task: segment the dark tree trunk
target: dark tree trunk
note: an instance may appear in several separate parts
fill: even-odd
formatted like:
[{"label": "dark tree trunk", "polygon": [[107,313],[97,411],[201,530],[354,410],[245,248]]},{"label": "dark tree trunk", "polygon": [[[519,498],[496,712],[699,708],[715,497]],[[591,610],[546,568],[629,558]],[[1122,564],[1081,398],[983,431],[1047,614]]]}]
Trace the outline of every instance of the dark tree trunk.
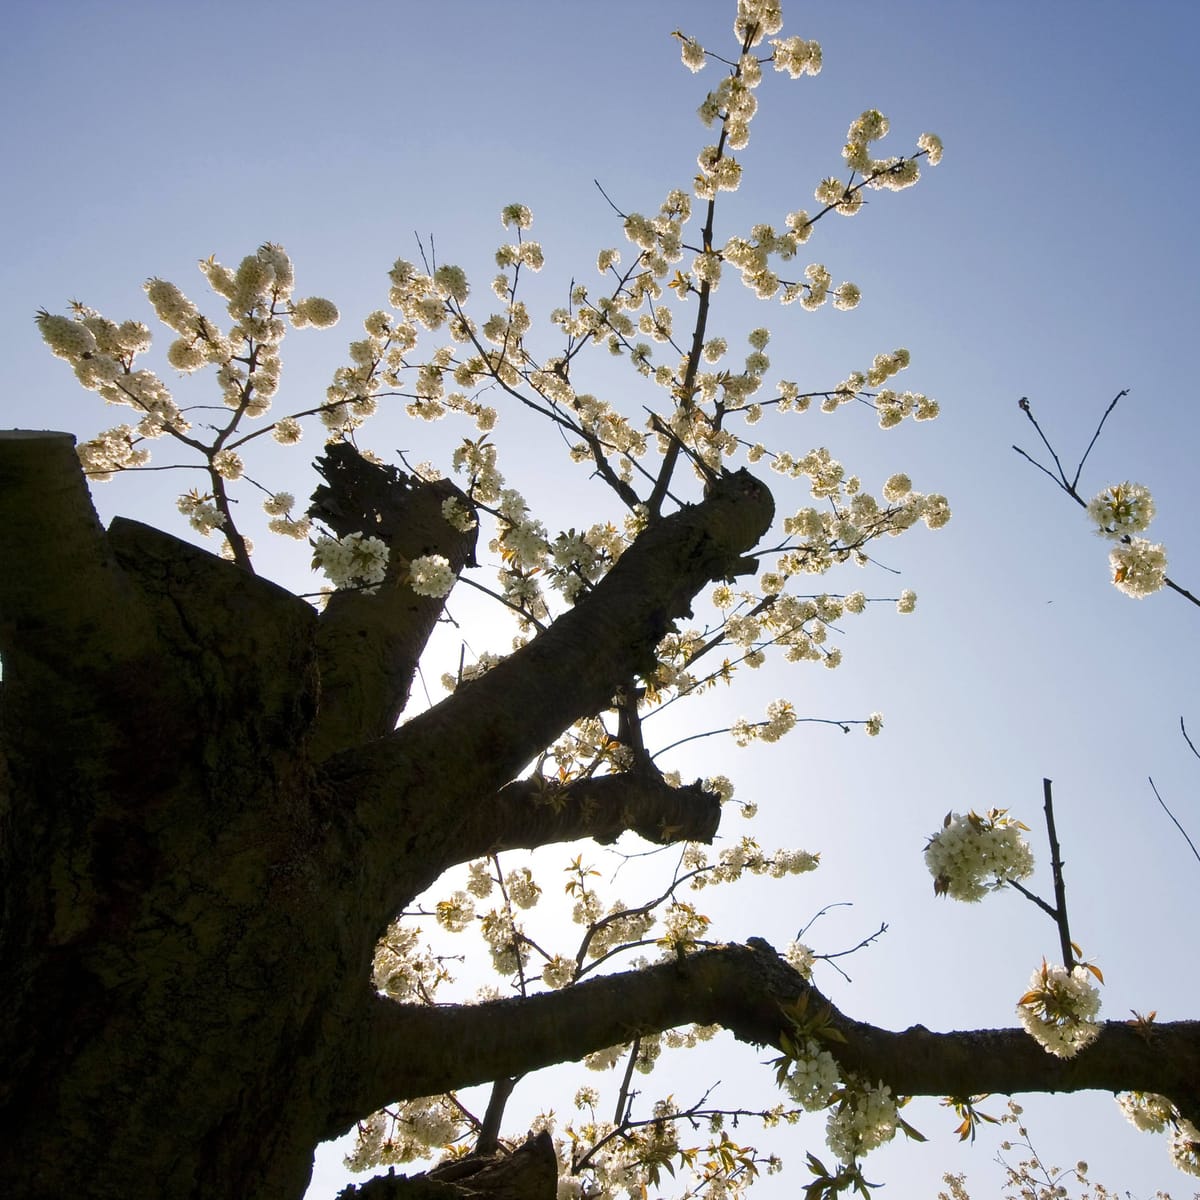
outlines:
[{"label": "dark tree trunk", "polygon": [[3,939],[0,1194],[59,1198],[79,1190],[82,1173],[90,1197],[300,1196],[309,1176],[313,1147],[366,1112],[345,1110],[356,1066],[342,1056],[370,1015],[369,965],[375,941],[392,915],[460,858],[517,840],[528,846],[591,832],[615,837],[625,812],[648,833],[661,826],[711,838],[716,818],[710,797],[642,782],[636,803],[596,785],[586,806],[566,795],[539,833],[528,796],[509,789],[489,820],[487,803],[572,720],[601,710],[703,583],[730,572],[770,521],[770,497],[747,480],[742,494],[663,522],[604,585],[618,608],[588,600],[535,644],[418,720],[390,734],[441,604],[405,589],[398,577],[409,557],[437,551],[461,570],[473,543],[440,518],[441,501],[454,490],[370,466],[343,446],[320,465],[329,482],[316,498],[334,528],[373,530],[390,541],[394,563],[378,596],[337,595],[320,616],[305,601],[177,539],[127,520],[98,526],[67,435],[8,436],[0,441],[0,518],[6,530],[5,561],[26,564],[0,583],[3,678]]},{"label": "dark tree trunk", "polygon": [[[426,485],[337,449],[320,466],[328,482],[317,501],[334,528],[375,530],[392,545],[392,566],[377,595],[337,595],[323,611],[192,546],[133,521],[100,528],[67,434],[0,434],[0,960],[0,1196],[38,1199],[299,1198],[309,1179],[313,1149],[384,1103],[514,1075],[687,1021],[723,1022],[745,1041],[778,1041],[781,1005],[809,989],[766,945],[716,948],[669,964],[532,998],[458,1009],[399,1005],[379,999],[368,982],[373,945],[389,920],[451,865],[498,848],[636,831],[656,840],[711,839],[718,813],[699,787],[672,789],[646,771],[568,786],[547,806],[540,783],[517,782],[523,769],[571,722],[607,709],[620,685],[653,664],[653,648],[703,585],[737,574],[772,518],[770,494],[744,472],[720,479],[700,503],[652,522],[597,588],[520,651],[431,710],[392,730],[441,602],[416,595],[401,582],[407,559],[436,551],[461,570],[474,546],[439,517],[450,485]],[[1164,1026],[1148,1041],[1118,1023],[1070,1065],[1050,1060],[1020,1033],[890,1034],[837,1015],[846,1065],[912,1093],[1126,1086],[1165,1093],[1196,1117],[1200,1030],[1188,1022]],[[480,1156],[470,1176],[380,1181],[380,1195],[551,1200],[555,1183],[540,1142],[523,1154]]]}]

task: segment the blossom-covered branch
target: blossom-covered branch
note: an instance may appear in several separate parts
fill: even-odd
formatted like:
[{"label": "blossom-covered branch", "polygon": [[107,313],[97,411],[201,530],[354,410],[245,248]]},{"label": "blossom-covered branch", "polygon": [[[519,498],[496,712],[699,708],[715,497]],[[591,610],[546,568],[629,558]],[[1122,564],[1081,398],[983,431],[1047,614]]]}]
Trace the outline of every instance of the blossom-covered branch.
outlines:
[{"label": "blossom-covered branch", "polygon": [[1089,501],[1078,492],[1078,484],[1083,467],[1108,418],[1128,391],[1122,389],[1109,403],[1071,478],[1067,474],[1058,455],[1034,415],[1028,397],[1020,398],[1019,407],[1033,426],[1054,463],[1053,471],[1014,444],[1013,449],[1054,482],[1057,487],[1087,511],[1098,534],[1113,543],[1109,556],[1114,586],[1130,597],[1143,598],[1166,586],[1199,607],[1200,598],[1166,575],[1167,559],[1165,547],[1138,536],[1148,527],[1156,512],[1149,490],[1140,484],[1127,481],[1108,486]]},{"label": "blossom-covered branch", "polygon": [[1200,1116],[1200,1021],[1155,1024],[1150,1033],[1133,1023],[1106,1022],[1093,1045],[1070,1060],[1051,1057],[1021,1029],[933,1032],[919,1025],[903,1031],[886,1030],[845,1016],[760,940],[716,947],[643,969],[606,976],[555,992],[464,1007],[414,1006],[378,999],[346,1048],[346,1065],[333,1133],[391,1100],[438,1093],[585,1057],[591,1051],[688,1023],[723,1025],[743,1042],[781,1047],[789,1026],[785,1011],[806,995],[808,1011],[822,1013],[826,1045],[843,1071],[888,1085],[895,1095],[958,1096],[1003,1093],[1133,1089],[1167,1096],[1186,1118]]}]

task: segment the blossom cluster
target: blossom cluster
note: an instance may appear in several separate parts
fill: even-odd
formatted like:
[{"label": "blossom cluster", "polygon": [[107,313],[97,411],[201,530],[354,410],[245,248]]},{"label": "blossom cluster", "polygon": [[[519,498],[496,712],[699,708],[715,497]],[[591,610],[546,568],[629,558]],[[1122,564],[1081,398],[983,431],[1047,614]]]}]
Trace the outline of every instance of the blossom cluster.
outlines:
[{"label": "blossom cluster", "polygon": [[1116,1097],[1116,1101],[1129,1121],[1138,1129],[1145,1132],[1160,1133],[1175,1121],[1177,1114],[1173,1104],[1164,1097],[1153,1093],[1130,1092],[1120,1094]]},{"label": "blossom cluster", "polygon": [[388,1109],[378,1111],[358,1126],[358,1139],[354,1150],[345,1157],[345,1165],[351,1170],[364,1170],[376,1165],[400,1164],[426,1158],[434,1151],[455,1143],[469,1132],[469,1127],[462,1110],[450,1096],[434,1096],[410,1100]]},{"label": "blossom cluster", "polygon": [[1156,512],[1151,494],[1143,485],[1126,481],[1105,488],[1088,503],[1087,511],[1099,535],[1116,543],[1110,551],[1110,564],[1114,586],[1133,598],[1143,598],[1161,589],[1166,581],[1167,558],[1164,546],[1136,536],[1147,529]]},{"label": "blossom cluster", "polygon": [[371,592],[384,580],[390,555],[387,545],[380,538],[354,533],[337,538],[326,536],[318,537],[313,548],[313,567],[323,571],[335,588],[358,588]]},{"label": "blossom cluster", "polygon": [[815,959],[813,951],[806,945],[797,941],[791,941],[785,949],[783,956],[790,966],[806,979],[811,979],[813,966]]},{"label": "blossom cluster", "polygon": [[1170,1129],[1168,1148],[1174,1165],[1185,1173],[1200,1177],[1200,1132],[1194,1124],[1182,1116],[1171,1101],[1163,1096],[1151,1093],[1133,1092],[1117,1095],[1116,1100],[1129,1121],[1140,1130],[1157,1133]]},{"label": "blossom cluster", "polygon": [[[278,388],[281,368],[278,350],[288,321],[295,327],[328,327],[338,320],[337,308],[329,301],[315,297],[293,300],[294,269],[283,247],[267,242],[232,270],[210,258],[199,263],[211,289],[224,299],[233,324],[224,332],[173,283],[156,277],[146,281],[145,292],[159,320],[177,335],[167,349],[167,362],[177,372],[188,375],[207,365],[215,366],[224,405],[250,418],[265,415]],[[136,433],[146,440],[191,429],[165,384],[151,371],[135,368],[134,359],[150,348],[151,336],[146,326],[134,320],[116,324],[83,305],[75,305],[72,317],[38,313],[39,329],[52,352],[70,362],[80,383],[109,403],[130,406],[141,414]]]},{"label": "blossom cluster", "polygon": [[1100,1009],[1100,998],[1087,966],[1077,965],[1068,971],[1064,966],[1051,966],[1044,962],[1032,975],[1029,988],[1017,1004],[1017,1015],[1024,1029],[1049,1053],[1062,1058],[1072,1057],[1096,1038],[1100,1028],[1095,1019]]},{"label": "blossom cluster", "polygon": [[376,946],[372,966],[373,985],[380,993],[400,1002],[417,1001],[431,1002],[440,984],[449,979],[443,964],[426,948],[422,948],[419,928],[400,920],[391,923]]},{"label": "blossom cluster", "polygon": [[872,1087],[856,1082],[844,1088],[841,1098],[826,1120],[826,1141],[830,1148],[842,1161],[848,1163],[894,1138],[898,1125],[897,1101],[892,1097],[890,1088],[881,1084]]},{"label": "blossom cluster", "polygon": [[1169,1139],[1169,1152],[1176,1168],[1185,1173],[1195,1176],[1200,1176],[1200,1131],[1195,1124],[1181,1116]]},{"label": "blossom cluster", "polygon": [[[224,484],[244,477],[245,463],[237,448],[258,434],[239,435],[242,421],[264,417],[279,387],[281,368],[279,349],[288,322],[295,328],[331,326],[338,320],[337,306],[320,297],[294,298],[294,268],[282,246],[267,242],[232,269],[210,258],[198,264],[211,290],[224,300],[230,323],[224,329],[169,280],[150,278],[143,287],[158,319],[176,335],[166,350],[166,362],[182,376],[213,366],[222,402],[232,412],[225,427],[212,425],[213,437],[206,445],[160,377],[136,361],[151,348],[151,331],[139,321],[114,322],[76,302],[70,316],[38,312],[38,326],[51,352],[72,364],[78,382],[108,403],[131,407],[138,415],[137,423],[120,425],[78,445],[80,462],[92,481],[107,481],[117,472],[145,466],[151,456],[146,442],[168,436],[203,454],[216,496],[188,492],[177,503],[193,528],[205,536],[219,528],[227,537],[222,553],[229,557],[235,540],[247,553],[251,544],[232,529],[222,491]],[[269,510],[271,530],[302,541],[308,536],[308,520]],[[281,444],[295,444],[303,433],[298,418],[286,417],[258,432],[270,431]]]},{"label": "blossom cluster", "polygon": [[444,556],[435,554],[415,558],[410,562],[408,585],[416,594],[440,599],[448,595],[455,581],[455,576],[449,562]]},{"label": "blossom cluster", "polygon": [[1125,538],[1111,549],[1109,557],[1113,583],[1121,591],[1134,598],[1143,598],[1161,589],[1166,583],[1167,558],[1164,546],[1138,538]]},{"label": "blossom cluster", "polygon": [[697,843],[689,843],[685,850],[683,864],[687,870],[694,873],[691,883],[692,888],[698,890],[710,885],[733,882],[747,874],[778,879],[787,875],[808,873],[819,867],[820,855],[799,849],[781,849],[771,853],[764,850],[754,838],[744,836],[720,851],[715,862],[711,862],[704,847]]},{"label": "blossom cluster", "polygon": [[291,514],[295,504],[295,497],[290,493],[281,491],[271,494],[263,503],[264,512],[270,517],[269,529],[273,532],[299,540],[307,540],[311,526],[311,520],[306,517],[295,517]]},{"label": "blossom cluster", "polygon": [[213,502],[213,495],[192,490],[180,497],[177,502],[177,509],[187,517],[192,528],[207,537],[211,531],[223,527],[226,522],[226,516]]},{"label": "blossom cluster", "polygon": [[924,852],[925,861],[934,879],[935,894],[973,903],[1013,879],[1024,879],[1032,873],[1034,865],[1032,852],[1021,835],[1027,827],[1007,816],[1006,810],[992,809],[984,817],[972,811],[965,815],[954,813],[947,814],[942,828],[929,839]]},{"label": "blossom cluster", "polygon": [[138,445],[142,437],[130,424],[123,424],[100,433],[97,437],[77,444],[76,451],[85,474],[94,482],[107,482],[119,471],[131,469],[147,464],[150,457],[149,451]]},{"label": "blossom cluster", "polygon": [[827,1108],[831,1103],[840,1085],[841,1075],[839,1066],[831,1053],[821,1047],[815,1039],[808,1038],[797,1048],[803,1052],[795,1058],[783,1083],[784,1089],[792,1100],[811,1113]]}]

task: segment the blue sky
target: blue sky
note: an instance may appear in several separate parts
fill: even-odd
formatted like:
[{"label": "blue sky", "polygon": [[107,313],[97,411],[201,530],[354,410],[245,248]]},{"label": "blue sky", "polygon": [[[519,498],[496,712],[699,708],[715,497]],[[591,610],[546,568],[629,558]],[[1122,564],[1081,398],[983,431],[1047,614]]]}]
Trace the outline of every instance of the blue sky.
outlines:
[{"label": "blue sky", "polygon": [[[868,482],[905,469],[919,489],[946,493],[955,515],[943,532],[914,531],[879,554],[901,577],[878,571],[848,584],[882,596],[912,586],[921,598],[912,618],[881,610],[848,625],[840,670],[779,666],[723,697],[716,723],[788,694],[805,716],[858,717],[882,709],[887,725],[880,739],[804,725],[777,746],[742,752],[711,738],[674,757],[685,775],[727,772],[761,809],[752,831],[761,841],[822,851],[817,874],[712,903],[722,936],[786,939],[823,904],[851,899],[818,925],[820,949],[841,949],[887,920],[889,935],[850,963],[851,987],[830,971],[817,979],[851,1015],[899,1028],[917,1020],[935,1028],[1007,1025],[1030,972],[1057,944],[1051,924],[1013,894],[968,908],[935,901],[919,852],[947,809],[1010,807],[1038,831],[1042,776],[1054,778],[1075,938],[1105,969],[1104,1014],[1194,1018],[1198,977],[1188,945],[1200,867],[1156,805],[1147,774],[1196,836],[1199,767],[1177,734],[1181,714],[1197,733],[1195,609],[1170,593],[1133,602],[1107,584],[1105,551],[1077,509],[1010,449],[1037,447],[1016,403],[1025,394],[1065,459],[1077,459],[1107,401],[1130,388],[1083,474],[1084,493],[1129,477],[1153,489],[1172,576],[1196,591],[1200,570],[1187,509],[1200,422],[1187,364],[1197,323],[1193,56],[1200,11],[1190,3],[785,3],[785,31],[821,41],[826,65],[818,79],[765,80],[740,190],[722,209],[720,236],[807,205],[821,176],[838,170],[846,125],[867,106],[891,117],[890,151],[903,153],[926,128],[945,139],[946,161],[909,192],[879,195],[857,218],[824,220],[806,250],[865,293],[854,314],[757,306],[728,279],[718,296],[717,331],[771,326],[774,368],[808,387],[829,386],[882,350],[907,346],[914,360],[902,382],[942,402],[937,423],[881,433],[865,413],[813,414],[771,436],[794,451],[825,443]],[[116,422],[39,344],[31,314],[78,298],[115,318],[151,319],[139,284],[159,274],[202,299],[197,257],[234,261],[266,239],[283,243],[296,260],[300,291],[331,296],[344,313],[338,330],[289,337],[279,408],[312,405],[366,313],[386,300],[386,269],[422,235],[486,291],[503,203],[530,204],[548,261],[528,297],[535,314],[561,302],[571,277],[593,279],[595,250],[624,240],[593,179],[625,210],[654,211],[669,187],[687,185],[707,135],[693,113],[717,72],[693,76],[680,66],[673,28],[727,53],[733,5],[722,2],[327,3],[26,5],[10,16],[0,55],[0,89],[10,118],[0,135],[5,424],[93,433]],[[1035,1136],[1113,1187],[1188,1194],[1159,1140],[1133,1132],[1106,1097],[1029,1104]],[[515,423],[502,465],[548,523],[585,520],[605,499]],[[885,1149],[868,1161],[893,1197],[932,1196],[941,1169],[960,1162],[947,1118],[929,1103],[911,1118],[936,1144]],[[168,473],[96,487],[97,506],[178,527],[172,499],[185,485]],[[436,459],[456,433],[390,414],[367,429],[369,445]],[[770,1079],[751,1051],[726,1049],[682,1078],[734,1080],[772,1104]],[[266,572],[303,589],[303,555],[264,545]],[[304,494],[313,443],[277,464],[281,485]],[[821,1149],[816,1122],[782,1145],[795,1186],[805,1148]],[[597,356],[593,390],[622,395],[633,377]],[[985,1137],[962,1166],[986,1196],[992,1150]]]}]

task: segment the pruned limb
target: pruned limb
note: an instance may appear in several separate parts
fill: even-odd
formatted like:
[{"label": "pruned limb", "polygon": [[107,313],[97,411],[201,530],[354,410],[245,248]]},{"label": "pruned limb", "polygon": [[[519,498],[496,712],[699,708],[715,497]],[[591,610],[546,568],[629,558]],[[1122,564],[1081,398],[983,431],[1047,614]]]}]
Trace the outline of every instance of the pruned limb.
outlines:
[{"label": "pruned limb", "polygon": [[[0,652],[4,659],[7,722],[20,722],[25,712],[37,708],[42,726],[57,710],[60,730],[42,730],[54,737],[75,718],[95,710],[113,710],[112,685],[153,655],[156,644],[154,627],[134,587],[119,568],[96,514],[70,433],[0,430],[0,613]],[[28,687],[30,700],[22,702],[16,694]],[[10,726],[9,738],[16,741],[15,726]]]},{"label": "pruned limb", "polygon": [[1190,1119],[1200,1118],[1200,1020],[1155,1024],[1149,1031],[1125,1022],[1105,1022],[1096,1041],[1069,1060],[1050,1055],[1022,1029],[936,1032],[917,1025],[901,1032],[882,1029],[844,1015],[760,939],[747,944],[717,947],[643,969],[603,977],[549,993],[468,1006],[434,1007],[398,1005],[378,997],[345,1053],[339,1129],[389,1102],[447,1091],[580,1058],[593,1051],[687,1023],[720,1024],[746,1043],[778,1046],[787,1022],[779,1009],[808,992],[807,1012],[828,1012],[828,1024],[846,1040],[827,1043],[844,1070],[888,1084],[895,1094],[936,1096],[996,1093],[1139,1090],[1165,1095]]},{"label": "pruned limb", "polygon": [[374,1178],[361,1185],[351,1185],[339,1193],[338,1200],[554,1200],[557,1192],[558,1163],[550,1133],[544,1131],[530,1137],[513,1151],[499,1151],[485,1155],[476,1154],[446,1163],[425,1173],[409,1176],[391,1174]]},{"label": "pruned limb", "polygon": [[635,772],[581,779],[562,786],[540,775],[509,783],[475,812],[472,819],[458,834],[446,867],[508,849],[526,849],[585,838],[608,844],[629,829],[649,841],[665,844],[681,841],[712,842],[720,819],[720,802],[716,795],[704,789],[699,781],[680,788],[670,787],[658,772]]},{"label": "pruned limb", "polygon": [[429,482],[366,460],[349,442],[332,443],[314,465],[327,482],[316,489],[309,512],[341,536],[358,533],[383,539],[391,551],[386,577],[373,594],[344,590],[333,594],[321,616],[317,643],[322,683],[321,710],[313,741],[313,757],[319,760],[392,731],[407,702],[419,658],[443,608],[443,600],[417,594],[407,584],[407,567],[412,558],[433,554],[445,556],[455,574],[474,561],[476,529],[465,534],[449,524],[441,506],[452,497],[469,510],[467,497],[448,480]]},{"label": "pruned limb", "polygon": [[[317,695],[317,662],[312,648],[317,618],[310,605],[285,589],[181,539],[140,522],[118,517],[111,523],[107,537],[121,569],[136,584],[164,652],[171,656],[176,682],[187,690],[186,722],[203,730],[220,728],[236,714],[236,735],[227,731],[222,738],[227,750],[240,741],[250,761],[267,746],[290,747],[312,727]],[[230,804],[241,804],[241,797],[228,797]]]}]

